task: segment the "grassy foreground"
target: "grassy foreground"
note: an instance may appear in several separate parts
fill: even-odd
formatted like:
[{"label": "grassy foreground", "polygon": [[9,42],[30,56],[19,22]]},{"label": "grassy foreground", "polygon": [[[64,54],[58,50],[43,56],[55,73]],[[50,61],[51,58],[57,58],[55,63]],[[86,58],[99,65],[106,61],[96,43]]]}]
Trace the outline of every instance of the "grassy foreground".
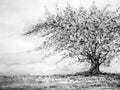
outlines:
[{"label": "grassy foreground", "polygon": [[15,75],[17,76],[0,75],[0,90],[120,90],[120,75],[114,74],[102,74],[100,75],[93,76],[77,75],[56,75],[46,76],[32,75],[34,76],[30,75]]}]

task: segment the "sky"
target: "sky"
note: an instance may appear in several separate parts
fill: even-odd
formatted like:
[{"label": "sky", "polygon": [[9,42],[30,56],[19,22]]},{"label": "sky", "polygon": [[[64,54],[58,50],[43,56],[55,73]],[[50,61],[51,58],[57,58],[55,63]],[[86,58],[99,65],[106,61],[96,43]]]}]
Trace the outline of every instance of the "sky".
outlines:
[{"label": "sky", "polygon": [[[51,73],[59,73],[64,72],[62,73],[69,72],[67,73],[87,68],[83,67],[83,64],[77,65],[79,67],[77,67],[74,65],[70,66],[66,66],[67,64],[67,62],[64,66],[64,64],[56,65],[54,63],[57,58],[59,58],[59,56],[53,57],[48,59],[50,60],[46,61],[43,61],[39,58],[42,56],[43,52],[27,52],[38,46],[42,41],[42,40],[35,36],[27,37],[22,36],[23,33],[31,27],[31,25],[35,24],[36,23],[41,19],[41,20],[45,18],[45,8],[46,6],[51,13],[55,13],[55,8],[58,7],[64,9],[67,3],[68,3],[74,7],[76,8],[82,5],[83,6],[87,8],[91,5],[93,1],[94,1],[96,5],[100,8],[104,7],[105,5],[110,4],[111,9],[117,8],[120,7],[120,0],[0,0],[0,72],[5,73],[17,73],[15,74],[22,73],[38,74]],[[120,70],[115,69],[119,67],[117,65],[114,64],[110,67],[116,72]]]}]

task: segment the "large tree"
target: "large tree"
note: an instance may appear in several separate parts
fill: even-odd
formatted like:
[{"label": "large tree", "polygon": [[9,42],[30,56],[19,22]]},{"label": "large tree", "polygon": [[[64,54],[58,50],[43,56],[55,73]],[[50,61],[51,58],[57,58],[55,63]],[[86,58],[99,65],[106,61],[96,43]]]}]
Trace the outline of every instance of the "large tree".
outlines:
[{"label": "large tree", "polygon": [[117,55],[118,55],[120,44],[120,16],[119,9],[114,10],[114,11],[107,8],[107,6],[102,9],[98,9],[95,5],[93,5],[88,9],[81,7],[77,9],[73,8],[69,5],[67,5],[67,6],[64,10],[60,10],[58,7],[56,14],[52,14],[48,13],[47,14],[46,20],[40,22],[32,27],[32,29],[26,32],[25,35],[35,34],[39,34],[42,37],[46,37],[45,41],[42,43],[38,49],[52,49],[52,53],[54,54],[57,52],[63,52],[62,61],[64,57],[65,58],[70,57],[79,62],[87,62],[91,63],[91,67],[88,72],[90,74],[96,74],[100,73],[100,72],[99,68],[101,64],[104,65],[109,65],[111,60]]}]

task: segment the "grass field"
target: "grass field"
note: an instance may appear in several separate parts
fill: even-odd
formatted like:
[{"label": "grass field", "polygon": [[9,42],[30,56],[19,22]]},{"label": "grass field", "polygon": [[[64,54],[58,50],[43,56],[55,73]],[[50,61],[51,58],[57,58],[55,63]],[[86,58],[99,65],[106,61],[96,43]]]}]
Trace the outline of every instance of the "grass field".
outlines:
[{"label": "grass field", "polygon": [[92,76],[76,75],[56,75],[46,76],[32,75],[34,76],[30,75],[15,75],[17,76],[10,75],[12,76],[6,75],[1,75],[0,78],[0,90],[120,90],[120,76],[118,75],[102,75]]}]

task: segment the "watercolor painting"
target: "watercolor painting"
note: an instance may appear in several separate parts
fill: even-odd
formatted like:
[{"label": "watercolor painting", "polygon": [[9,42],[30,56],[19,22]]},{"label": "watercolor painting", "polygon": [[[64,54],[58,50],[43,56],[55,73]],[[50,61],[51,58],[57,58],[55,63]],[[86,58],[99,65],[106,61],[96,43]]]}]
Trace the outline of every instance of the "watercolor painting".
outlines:
[{"label": "watercolor painting", "polygon": [[0,90],[120,90],[120,43],[120,0],[0,0]]}]

